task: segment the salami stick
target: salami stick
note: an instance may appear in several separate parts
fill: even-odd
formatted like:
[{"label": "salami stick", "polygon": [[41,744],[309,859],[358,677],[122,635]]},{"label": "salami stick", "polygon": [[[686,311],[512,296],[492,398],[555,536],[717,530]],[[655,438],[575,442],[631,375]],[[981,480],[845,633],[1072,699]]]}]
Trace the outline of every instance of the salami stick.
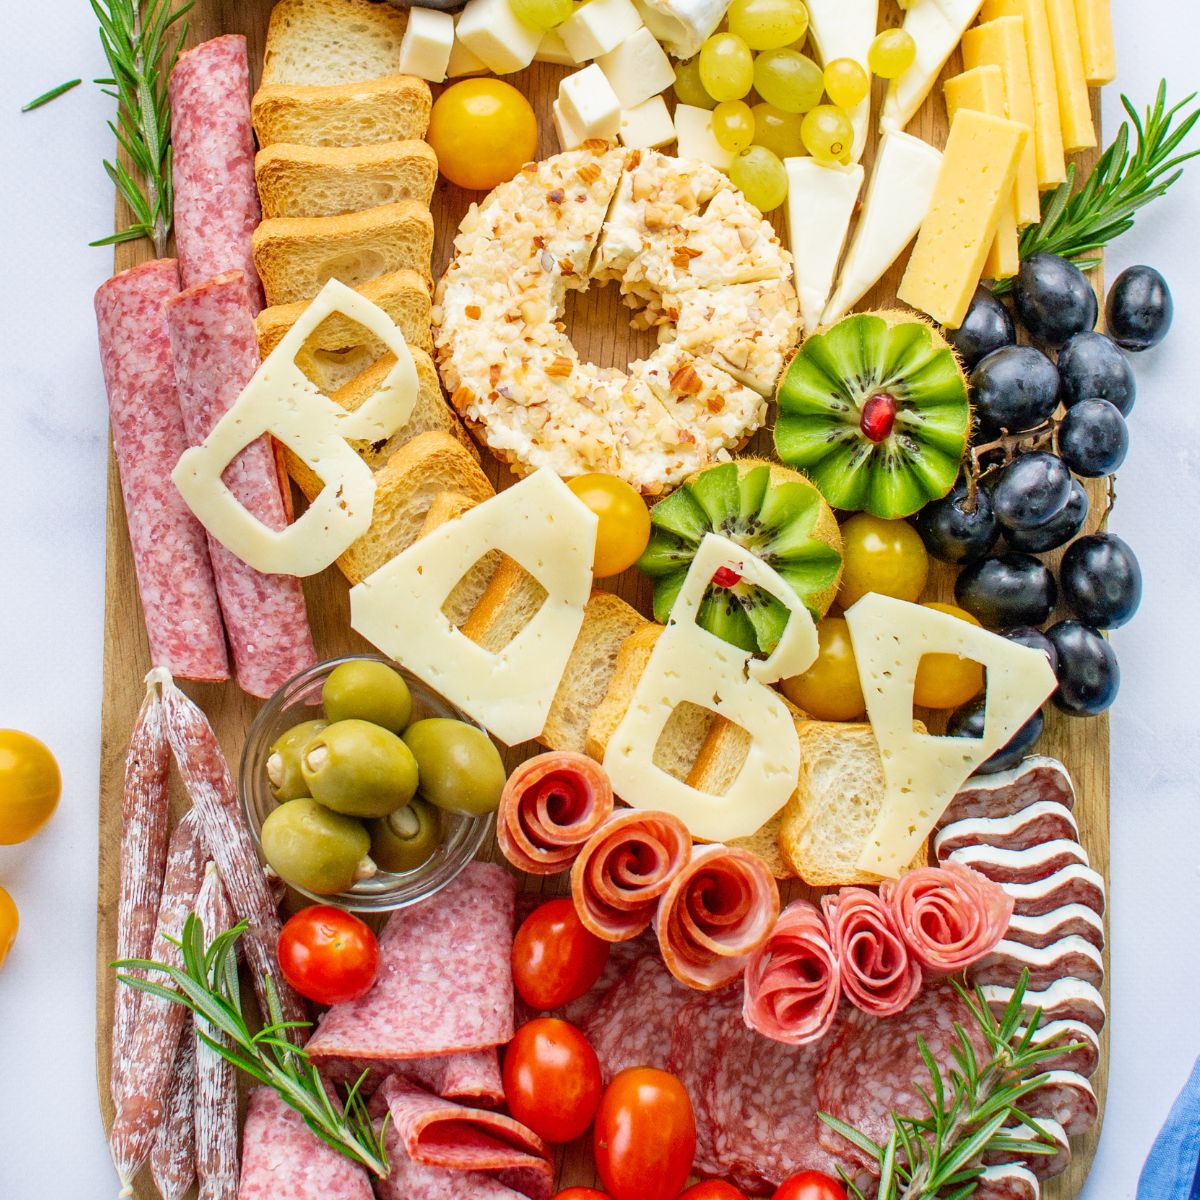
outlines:
[{"label": "salami stick", "polygon": [[152,1177],[163,1200],[178,1200],[186,1194],[196,1177],[194,1125],[194,1108],[197,1064],[194,1038],[186,1028],[180,1039],[167,1106],[153,1145],[150,1161]]},{"label": "salami stick", "polygon": [[[198,1200],[236,1200],[238,1181],[238,1097],[234,1066],[197,1036],[194,1040],[196,1075],[195,1113],[195,1167],[199,1185]],[[234,924],[233,914],[220,876],[214,864],[209,863],[197,903],[196,912],[208,941]],[[196,1015],[195,1030],[217,1039],[226,1041],[209,1023]]]},{"label": "salami stick", "polygon": [[[146,992],[138,1006],[136,1026],[131,1044],[113,1049],[128,1058],[127,1080],[109,1136],[112,1157],[123,1186],[122,1196],[132,1195],[131,1181],[148,1158],[167,1106],[172,1070],[186,1012],[185,1007]],[[181,963],[180,951],[167,938],[180,939],[185,918],[192,909],[200,888],[206,856],[196,813],[189,812],[177,826],[171,839],[162,896],[151,956],[175,967]]]},{"label": "salami stick", "polygon": [[[217,864],[235,915],[248,923],[243,947],[263,1013],[269,1011],[265,980],[269,978],[277,995],[284,1021],[305,1022],[304,1005],[280,972],[276,952],[281,926],[266,878],[238,804],[235,788],[217,737],[203,712],[176,687],[168,672],[157,668],[150,675],[161,683],[168,738],[177,765],[191,799],[211,855]],[[302,1031],[294,1030],[290,1035],[295,1039]]]},{"label": "salami stick", "polygon": [[[161,900],[167,853],[168,786],[170,755],[160,697],[156,687],[148,687],[127,750],[122,811],[122,832],[116,954],[117,959],[149,958],[152,946],[155,919]],[[125,1051],[131,1043],[141,994],[128,986],[118,986],[115,997],[110,1088],[114,1103],[120,1103],[125,1086],[128,1061]]]}]

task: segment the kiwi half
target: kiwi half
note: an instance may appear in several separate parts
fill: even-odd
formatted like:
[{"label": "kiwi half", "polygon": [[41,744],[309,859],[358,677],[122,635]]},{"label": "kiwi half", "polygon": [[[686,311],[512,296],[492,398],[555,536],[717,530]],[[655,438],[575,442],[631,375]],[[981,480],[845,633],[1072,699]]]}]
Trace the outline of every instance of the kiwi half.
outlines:
[{"label": "kiwi half", "polygon": [[952,489],[971,429],[967,382],[956,354],[938,331],[910,312],[885,311],[853,315],[806,339],[787,369],[777,395],[779,414],[774,436],[777,453],[786,463],[807,473],[833,508],[869,512],[884,519],[905,518]]},{"label": "kiwi half", "polygon": [[[721,534],[768,563],[792,588],[817,620],[824,615],[836,596],[842,568],[840,531],[833,513],[813,484],[800,473],[759,459],[744,459],[699,471],[651,509],[652,530],[649,545],[636,566],[656,581],[653,602],[654,617],[665,624],[703,537],[710,532]],[[737,580],[725,585],[715,581],[706,589],[697,623],[717,636],[748,651],[770,653],[779,642],[789,615],[784,604],[762,588]]]}]

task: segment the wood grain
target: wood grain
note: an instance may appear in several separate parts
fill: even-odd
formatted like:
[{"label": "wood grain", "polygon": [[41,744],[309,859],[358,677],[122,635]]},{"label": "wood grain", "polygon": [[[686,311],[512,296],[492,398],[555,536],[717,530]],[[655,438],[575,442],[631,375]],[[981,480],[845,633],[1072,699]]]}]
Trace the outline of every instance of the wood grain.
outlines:
[{"label": "wood grain", "polygon": [[[126,744],[143,692],[142,680],[150,665],[115,462],[109,455],[104,683],[99,819],[99,887],[97,921],[97,1075],[101,1109],[106,1129],[114,1116],[109,1095],[110,1034],[115,980],[108,965],[114,954],[121,827],[121,791]],[[1040,751],[1062,758],[1074,778],[1078,794],[1077,817],[1092,864],[1108,878],[1109,727],[1107,717],[1075,722],[1050,709]],[[614,286],[573,295],[568,310],[569,331],[582,354],[604,365],[623,366],[648,350],[647,336],[630,330]],[[304,582],[318,656],[325,658],[366,648],[366,643],[349,629],[347,584],[335,568]],[[252,68],[257,75],[271,0],[198,0],[189,17],[189,46],[222,33],[242,33],[248,38]],[[187,690],[209,715],[235,772],[244,734],[259,704],[231,683],[220,685],[188,685]],[[542,131],[539,153],[543,157],[557,150],[549,109],[563,68],[537,65],[511,79],[534,103]],[[439,179],[432,204],[436,228],[435,275],[444,268],[459,221],[474,196]],[[1099,1123],[1086,1137],[1073,1141],[1074,1157],[1070,1171],[1044,1188],[1046,1200],[1070,1200],[1078,1194],[1089,1171],[1100,1132]],[[939,85],[908,130],[939,146],[948,131]],[[577,1144],[562,1152],[562,1185],[594,1183],[588,1146]],[[608,583],[624,599],[649,614],[650,587],[635,571]],[[901,271],[896,267],[860,307],[893,305]],[[116,247],[115,268],[120,271],[152,256],[144,243]],[[952,598],[953,571],[936,564],[930,588],[936,599]],[[1108,1028],[1103,1033],[1104,1055],[1093,1082],[1102,1105],[1107,1081]],[[507,486],[513,477],[485,453],[487,471],[497,487]],[[137,1200],[153,1200],[157,1193],[145,1172],[134,1188]],[[747,451],[771,456],[770,432],[763,430]],[[893,0],[883,0],[883,24],[900,24],[900,13]],[[187,803],[173,783],[172,806],[177,816]],[[943,77],[962,69],[957,54],[949,63]],[[517,750],[510,755],[510,767],[531,751]],[[1102,508],[1099,489],[1093,487],[1094,513]],[[1095,153],[1079,157],[1084,169],[1095,159]],[[1098,103],[1093,98],[1094,115],[1099,129]],[[865,157],[869,167],[875,135]],[[883,98],[877,81],[876,105]]]}]

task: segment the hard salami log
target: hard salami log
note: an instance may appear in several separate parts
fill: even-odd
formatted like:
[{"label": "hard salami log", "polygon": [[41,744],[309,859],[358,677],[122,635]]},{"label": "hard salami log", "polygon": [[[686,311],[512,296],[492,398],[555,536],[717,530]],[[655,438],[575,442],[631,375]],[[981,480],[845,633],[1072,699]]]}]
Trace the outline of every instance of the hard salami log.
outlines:
[{"label": "hard salami log", "polygon": [[[260,364],[253,316],[246,302],[243,276],[234,270],[185,290],[165,305],[179,398],[190,445],[202,442],[236,400]],[[210,536],[208,545],[239,686],[259,699],[271,696],[287,679],[315,664],[316,658],[300,580],[292,576],[260,574]],[[224,472],[223,479],[236,500],[254,517],[276,531],[288,524],[271,444],[265,435],[246,447]]]},{"label": "hard salami log", "polygon": [[230,677],[224,635],[205,533],[171,480],[171,473],[188,444],[178,400],[163,304],[180,290],[177,263],[166,259],[146,263],[116,275],[100,287],[95,297],[101,359],[109,405],[113,441],[152,662],[186,679],[222,681]]},{"label": "hard salami log", "polygon": [[169,80],[175,204],[175,230],[183,287],[190,287],[228,271],[243,271],[247,297],[255,313],[262,308],[262,293],[252,256],[251,237],[261,218],[254,168],[254,143],[250,106],[250,76],[245,37],[227,34],[181,53]]},{"label": "hard salami log", "polygon": [[179,1040],[167,1104],[150,1155],[151,1174],[162,1200],[181,1200],[191,1187],[196,1177],[194,1134],[194,1107],[196,1076],[195,1042],[185,1029]]},{"label": "hard salami log", "polygon": [[877,1017],[893,1016],[908,1007],[921,988],[922,972],[920,964],[909,952],[892,912],[876,893],[862,887],[844,887],[838,893],[822,896],[821,905],[830,929],[834,948],[840,964],[843,995],[864,1013]]}]

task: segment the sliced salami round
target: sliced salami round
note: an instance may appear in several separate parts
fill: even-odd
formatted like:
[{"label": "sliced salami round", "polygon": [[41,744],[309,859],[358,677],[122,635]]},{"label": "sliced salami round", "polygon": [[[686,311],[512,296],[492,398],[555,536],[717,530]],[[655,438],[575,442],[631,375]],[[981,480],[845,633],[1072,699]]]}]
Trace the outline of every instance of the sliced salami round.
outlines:
[{"label": "sliced salami round", "polygon": [[[1039,1009],[1045,1022],[1070,1021],[1085,1023],[1098,1033],[1102,1029],[1106,1018],[1106,1009],[1102,993],[1091,984],[1075,979],[1059,979],[1042,991],[1027,991],[1023,996],[1022,1011],[1027,1020]],[[1014,988],[997,985],[983,985],[981,990],[993,1013],[997,1016],[1005,1010],[1014,993]]]},{"label": "sliced salami round", "polygon": [[1053,801],[1073,810],[1075,797],[1071,778],[1062,763],[1050,757],[1031,756],[1010,771],[972,778],[955,796],[938,822],[940,827],[965,819],[980,818],[996,818],[1009,816],[1039,802]]},{"label": "sliced salami round", "polygon": [[1077,863],[1071,863],[1053,873],[1029,883],[1003,883],[1004,890],[1014,899],[1014,914],[1023,917],[1043,916],[1066,905],[1079,904],[1092,908],[1097,914],[1103,914],[1105,909],[1105,885],[1103,877],[1090,867]]},{"label": "sliced salami round", "polygon": [[1098,1116],[1098,1101],[1092,1086],[1085,1077],[1069,1071],[1054,1070],[1047,1073],[1044,1083],[1025,1097],[1022,1107],[1024,1112],[1036,1120],[1044,1118],[1058,1122],[1071,1138],[1085,1133],[1094,1125]]},{"label": "sliced salami round", "polygon": [[1092,908],[1083,904],[1067,904],[1038,916],[1013,915],[1005,936],[1007,940],[1038,948],[1045,948],[1066,937],[1082,937],[1098,950],[1102,950],[1105,942],[1103,918]]},{"label": "sliced salami round", "polygon": [[1037,844],[1021,850],[1009,850],[985,845],[967,846],[955,851],[947,860],[969,867],[989,879],[1002,884],[1028,884],[1043,880],[1070,865],[1089,866],[1088,857],[1080,842],[1069,839],[1060,839]]},{"label": "sliced salami round", "polygon": [[[1098,1034],[1091,1026],[1079,1021],[1067,1020],[1053,1020],[1039,1024],[1032,1041],[1039,1046],[1046,1046],[1053,1043],[1063,1047],[1063,1052],[1040,1063],[1042,1070],[1063,1070],[1072,1071],[1085,1077],[1090,1077],[1098,1067],[1100,1056],[1100,1042]],[[1025,1029],[1018,1032],[1023,1036]]]},{"label": "sliced salami round", "polygon": [[943,826],[935,836],[934,850],[937,861],[943,861],[956,850],[975,845],[985,845],[1012,850],[1020,850],[1047,841],[1059,839],[1078,839],[1078,826],[1069,808],[1057,801],[1039,801],[1022,810],[1004,817],[966,819]]},{"label": "sliced salami round", "polygon": [[972,1194],[972,1200],[1040,1200],[1041,1190],[1037,1177],[1023,1165],[1012,1164],[987,1167],[980,1176],[976,1189]]},{"label": "sliced salami round", "polygon": [[1103,984],[1104,966],[1101,954],[1088,940],[1070,935],[1044,948],[1038,949],[1007,940],[1000,941],[994,950],[969,968],[967,974],[969,981],[975,984],[1015,987],[1024,970],[1029,972],[1027,986],[1035,990],[1042,990],[1061,978],[1075,978],[1099,987]]},{"label": "sliced salami round", "polygon": [[[1068,1169],[1072,1156],[1068,1135],[1061,1125],[1052,1118],[1040,1117],[1037,1122],[1042,1131],[1049,1136],[1055,1147],[1054,1154],[1032,1154],[1023,1159],[1021,1164],[1041,1182],[1058,1176]],[[1033,1135],[1025,1125],[1013,1125],[1000,1131],[1006,1136],[1019,1139],[1031,1139]],[[998,1165],[1011,1161],[1013,1157],[1012,1152],[994,1152],[984,1157],[985,1163]]]},{"label": "sliced salami round", "polygon": [[843,993],[850,1002],[865,1013],[880,1017],[893,1016],[907,1008],[921,988],[922,976],[921,966],[909,952],[892,912],[876,893],[861,887],[844,887],[839,892],[822,896],[821,906],[829,927],[835,952],[839,961]]}]

